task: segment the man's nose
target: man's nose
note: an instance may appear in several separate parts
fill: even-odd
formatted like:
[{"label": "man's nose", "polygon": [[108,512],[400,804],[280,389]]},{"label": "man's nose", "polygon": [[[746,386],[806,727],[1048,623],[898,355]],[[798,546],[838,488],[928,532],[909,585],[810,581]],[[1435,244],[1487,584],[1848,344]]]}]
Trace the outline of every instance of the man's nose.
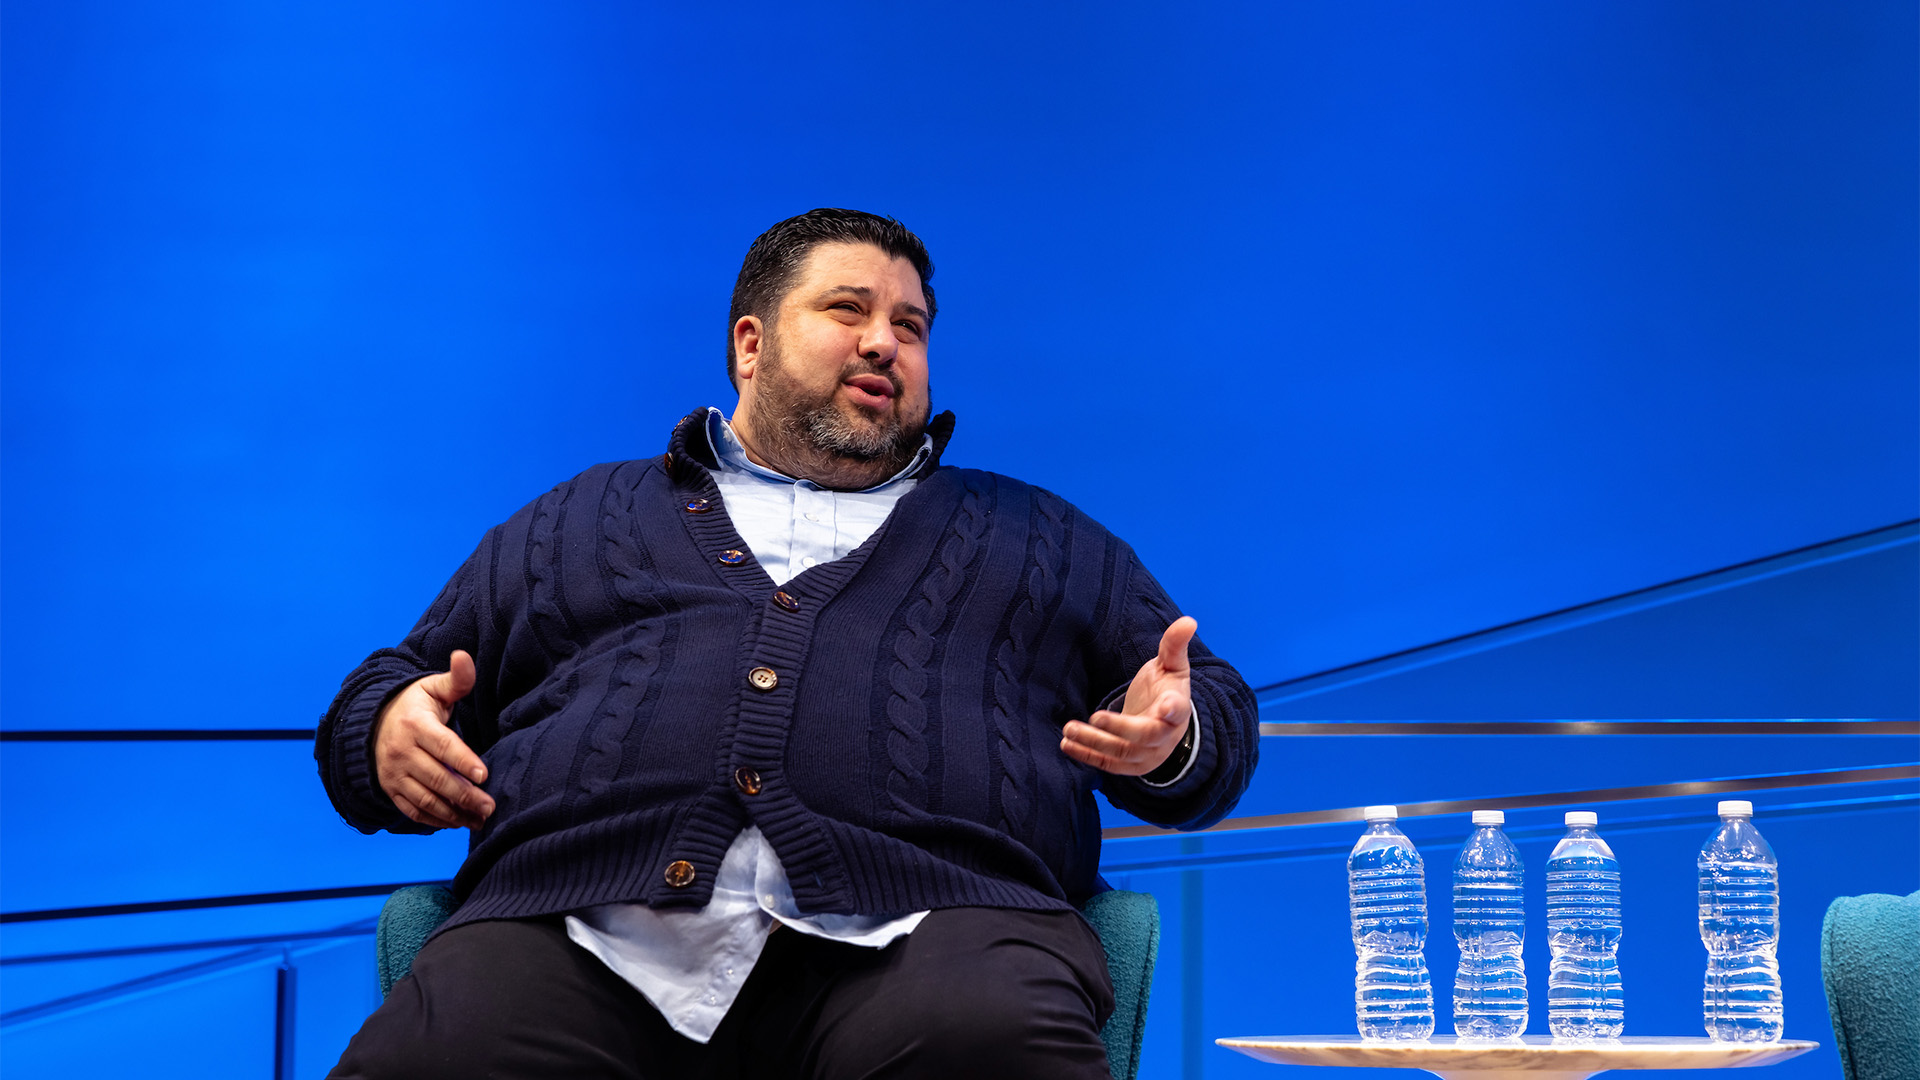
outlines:
[{"label": "man's nose", "polygon": [[892,363],[897,355],[900,343],[891,323],[883,320],[875,320],[863,334],[860,346],[861,356],[869,361],[884,365]]}]

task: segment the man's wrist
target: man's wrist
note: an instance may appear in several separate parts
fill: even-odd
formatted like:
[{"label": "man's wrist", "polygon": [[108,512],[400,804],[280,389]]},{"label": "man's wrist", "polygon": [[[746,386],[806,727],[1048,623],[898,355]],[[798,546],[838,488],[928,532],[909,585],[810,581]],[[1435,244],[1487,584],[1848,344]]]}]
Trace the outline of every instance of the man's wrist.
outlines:
[{"label": "man's wrist", "polygon": [[1140,777],[1142,782],[1155,787],[1169,786],[1184,777],[1193,762],[1198,738],[1199,718],[1196,706],[1180,742],[1162,764]]}]

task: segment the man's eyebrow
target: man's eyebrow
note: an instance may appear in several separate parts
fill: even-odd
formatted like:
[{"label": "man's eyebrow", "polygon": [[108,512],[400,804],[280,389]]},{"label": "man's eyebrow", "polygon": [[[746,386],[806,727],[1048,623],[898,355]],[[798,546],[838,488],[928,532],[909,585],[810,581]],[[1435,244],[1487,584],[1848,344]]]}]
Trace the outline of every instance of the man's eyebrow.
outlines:
[{"label": "man's eyebrow", "polygon": [[[872,289],[864,286],[838,285],[826,289],[817,298],[822,301],[838,296],[851,295],[870,300],[875,293]],[[919,306],[909,303],[903,303],[902,306],[906,312],[919,318],[925,322],[931,323],[931,316]]]}]

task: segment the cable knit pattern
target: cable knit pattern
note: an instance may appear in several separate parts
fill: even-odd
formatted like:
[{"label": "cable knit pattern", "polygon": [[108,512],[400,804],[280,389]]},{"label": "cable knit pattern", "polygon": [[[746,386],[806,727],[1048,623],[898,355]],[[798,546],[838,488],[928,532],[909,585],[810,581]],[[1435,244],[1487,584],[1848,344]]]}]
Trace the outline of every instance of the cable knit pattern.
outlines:
[{"label": "cable knit pattern", "polygon": [[528,529],[528,541],[524,550],[523,570],[528,598],[528,625],[543,649],[553,656],[565,656],[573,651],[574,645],[556,579],[558,571],[555,563],[560,554],[557,548],[567,500],[572,495],[573,483],[558,486],[535,502],[533,516]]},{"label": "cable knit pattern", "polygon": [[970,479],[947,539],[940,545],[934,570],[921,580],[920,594],[908,609],[904,623],[893,639],[894,664],[887,680],[892,692],[885,709],[892,726],[885,743],[892,768],[885,779],[886,792],[896,814],[906,818],[927,810],[928,750],[925,739],[929,669],[942,630],[946,627],[949,608],[968,582],[968,575],[985,522],[980,487]]},{"label": "cable knit pattern", "polygon": [[989,683],[989,708],[998,742],[999,789],[996,793],[999,826],[1015,838],[1025,838],[1031,808],[1028,729],[1031,722],[1024,709],[1024,687],[1028,684],[1038,655],[1031,649],[1051,613],[1063,564],[1064,510],[1058,499],[1046,491],[1034,490],[1028,568],[1007,627],[1006,636],[994,650],[994,664]]},{"label": "cable knit pattern", "polygon": [[315,757],[335,807],[357,829],[415,831],[375,782],[368,741],[381,706],[411,681],[446,668],[453,649],[473,654],[479,679],[453,723],[487,765],[496,811],[476,834],[453,886],[462,903],[450,926],[477,919],[530,917],[625,901],[667,908],[705,905],[722,855],[743,826],[755,824],[778,852],[802,911],[886,916],[965,904],[1063,911],[1098,891],[1098,791],[1143,820],[1191,829],[1223,818],[1247,784],[1258,748],[1253,696],[1232,669],[1196,642],[1191,656],[1204,733],[1187,775],[1162,788],[1084,768],[1058,752],[1056,731],[1066,717],[1083,717],[1132,678],[1178,611],[1126,545],[1067,503],[1005,476],[930,465],[877,532],[848,556],[807,569],[776,590],[733,528],[710,475],[702,409],[678,425],[667,457],[597,466],[546,494],[491,531],[400,645],[374,652],[346,680],[318,728]]},{"label": "cable knit pattern", "polygon": [[654,678],[672,643],[669,635],[671,624],[652,617],[661,607],[656,591],[661,583],[653,572],[650,556],[632,533],[633,489],[616,473],[602,500],[601,534],[605,541],[600,547],[602,580],[629,611],[632,625],[586,734],[587,749],[569,782],[569,816],[577,816],[573,800],[613,789],[613,782],[641,743],[635,732],[644,725],[658,696]]}]

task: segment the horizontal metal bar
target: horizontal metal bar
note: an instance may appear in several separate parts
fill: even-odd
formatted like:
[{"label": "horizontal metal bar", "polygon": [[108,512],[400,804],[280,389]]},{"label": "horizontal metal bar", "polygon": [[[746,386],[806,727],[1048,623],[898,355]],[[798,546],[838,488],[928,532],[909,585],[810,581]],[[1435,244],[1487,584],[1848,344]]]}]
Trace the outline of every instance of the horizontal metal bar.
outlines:
[{"label": "horizontal metal bar", "polygon": [[[1624,734],[1698,735],[1793,734],[1920,734],[1920,719],[1770,719],[1760,720],[1561,721],[1429,722],[1295,722],[1261,723],[1262,736],[1304,735],[1557,734],[1601,735]],[[0,743],[285,741],[310,742],[316,737],[313,729],[90,729],[0,731]]]},{"label": "horizontal metal bar", "polygon": [[0,924],[4,924],[240,906],[297,902],[383,895],[412,885],[448,885],[444,879],[343,887],[89,906],[0,913]]},{"label": "horizontal metal bar", "polygon": [[[1805,787],[1920,778],[1920,762],[1886,766],[1778,774],[1586,790],[1491,796],[1400,805],[1401,818],[1466,813],[1476,809],[1521,809],[1555,805],[1586,804],[1797,787]],[[1225,819],[1201,832],[1230,832],[1338,822],[1364,821],[1364,806]],[[1179,831],[1151,826],[1126,826],[1102,830],[1104,841],[1182,835]]]},{"label": "horizontal metal bar", "polygon": [[1263,706],[1292,701],[1599,621],[1784,574],[1920,541],[1920,519],[1914,519],[1656,584],[1308,674],[1288,678],[1257,688],[1256,699]]},{"label": "horizontal metal bar", "polygon": [[151,992],[168,985],[248,966],[280,962],[280,950],[261,948],[210,959],[61,998],[0,1013],[0,1027],[8,1028],[34,1021],[43,1021],[68,1012],[142,992]]},{"label": "horizontal metal bar", "polygon": [[334,929],[220,939],[162,943],[57,953],[33,954],[0,958],[0,967],[114,958],[174,952],[200,951],[372,935],[377,929],[372,920]]},{"label": "horizontal metal bar", "polygon": [[1920,720],[1805,720],[1783,719],[1771,720],[1564,721],[1412,722],[1262,722],[1259,727],[1261,736],[1388,735],[1832,735],[1837,734],[1920,735]]},{"label": "horizontal metal bar", "polygon": [[[1240,867],[1334,857],[1344,860],[1352,851],[1352,835],[1333,841],[1292,846],[1263,846],[1259,848],[1169,853],[1169,845],[1109,848],[1100,868],[1103,876]],[[1764,812],[1770,822],[1789,816],[1827,815],[1877,810],[1920,808],[1920,792],[1902,792],[1867,798],[1836,799],[1765,806]],[[1604,828],[1609,837],[1673,827],[1677,824],[1700,827],[1700,814],[1655,814],[1632,817],[1609,817]],[[1555,822],[1508,828],[1504,831],[1516,843],[1531,839],[1558,838],[1564,831],[1563,824]],[[1457,835],[1453,842],[1420,839],[1421,851],[1442,852],[1457,850],[1465,835]],[[1113,856],[1123,850],[1140,852],[1138,857]]]},{"label": "horizontal metal bar", "polygon": [[42,743],[51,742],[190,742],[213,741],[281,741],[312,742],[315,738],[315,729],[86,729],[64,730],[0,730],[0,742]]}]

